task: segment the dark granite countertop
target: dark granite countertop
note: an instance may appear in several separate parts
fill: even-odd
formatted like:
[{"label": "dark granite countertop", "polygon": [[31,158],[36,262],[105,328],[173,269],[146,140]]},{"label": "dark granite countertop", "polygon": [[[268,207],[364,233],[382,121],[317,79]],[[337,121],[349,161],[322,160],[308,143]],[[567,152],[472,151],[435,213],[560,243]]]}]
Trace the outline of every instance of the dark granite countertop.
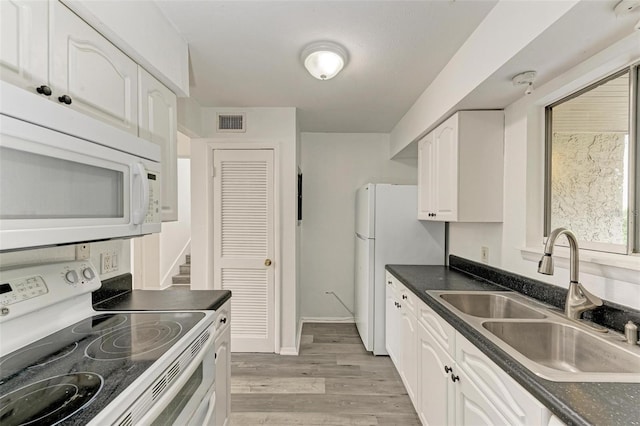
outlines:
[{"label": "dark granite countertop", "polygon": [[94,309],[98,311],[112,311],[116,310],[131,311],[201,310],[216,310],[226,302],[231,296],[231,292],[226,290],[133,290],[103,301],[94,305]]},{"label": "dark granite countertop", "polygon": [[163,311],[196,310],[215,310],[222,306],[231,296],[231,292],[227,290],[132,290],[132,283],[131,274],[124,274],[117,277],[102,281],[102,285],[100,289],[92,293],[93,308],[98,311]]},{"label": "dark granite countertop", "polygon": [[[540,282],[505,272],[509,279],[509,288],[494,283],[505,284],[500,270],[451,256],[451,266],[433,266],[387,265],[386,269],[466,338],[475,345],[492,360],[558,417],[568,425],[640,425],[640,383],[555,382],[542,379],[531,372],[478,332],[470,325],[434,299],[427,291],[432,290],[477,290],[496,291],[514,290],[556,307],[564,302],[563,295],[566,290]],[[611,303],[606,303],[601,312],[592,319],[614,328],[618,328],[618,322],[627,319],[638,320],[640,313]],[[606,319],[616,324],[609,324]]]}]

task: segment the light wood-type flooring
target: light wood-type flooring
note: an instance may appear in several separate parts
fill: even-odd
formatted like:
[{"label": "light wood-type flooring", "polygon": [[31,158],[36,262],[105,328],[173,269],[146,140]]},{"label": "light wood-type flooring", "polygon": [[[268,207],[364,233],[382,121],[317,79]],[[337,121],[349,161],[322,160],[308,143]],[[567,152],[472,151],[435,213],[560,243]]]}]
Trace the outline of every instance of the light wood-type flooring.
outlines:
[{"label": "light wood-type flooring", "polygon": [[232,353],[231,400],[231,426],[266,425],[354,425],[363,426],[384,425],[411,426],[421,424],[398,374],[389,357],[372,355],[365,351],[354,324],[305,323],[303,327],[300,356],[281,356],[273,354]]}]

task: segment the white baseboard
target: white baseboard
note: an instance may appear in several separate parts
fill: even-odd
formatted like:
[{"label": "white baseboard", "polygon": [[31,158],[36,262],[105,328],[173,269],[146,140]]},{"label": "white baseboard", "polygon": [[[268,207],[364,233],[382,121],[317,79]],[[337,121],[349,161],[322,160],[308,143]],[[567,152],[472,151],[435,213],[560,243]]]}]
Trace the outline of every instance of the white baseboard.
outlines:
[{"label": "white baseboard", "polygon": [[300,321],[302,323],[355,323],[355,318],[351,316],[347,317],[302,317]]},{"label": "white baseboard", "polygon": [[303,323],[304,323],[302,318],[300,318],[298,322],[297,339],[297,350],[299,355],[300,349],[302,334]]},{"label": "white baseboard", "polygon": [[280,353],[278,354],[285,356],[298,356],[299,353],[297,348],[295,347],[281,347],[280,349]]}]

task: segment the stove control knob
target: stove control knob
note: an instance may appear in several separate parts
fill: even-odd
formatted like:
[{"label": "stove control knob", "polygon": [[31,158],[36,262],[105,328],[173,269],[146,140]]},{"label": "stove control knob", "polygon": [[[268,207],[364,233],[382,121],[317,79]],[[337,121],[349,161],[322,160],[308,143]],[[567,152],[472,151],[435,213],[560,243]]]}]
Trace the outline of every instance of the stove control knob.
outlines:
[{"label": "stove control knob", "polygon": [[88,280],[93,280],[91,279],[95,278],[95,274],[93,270],[90,268],[85,268],[82,272],[83,276]]},{"label": "stove control knob", "polygon": [[64,277],[66,281],[70,284],[77,284],[78,280],[78,275],[75,270],[67,271]]}]

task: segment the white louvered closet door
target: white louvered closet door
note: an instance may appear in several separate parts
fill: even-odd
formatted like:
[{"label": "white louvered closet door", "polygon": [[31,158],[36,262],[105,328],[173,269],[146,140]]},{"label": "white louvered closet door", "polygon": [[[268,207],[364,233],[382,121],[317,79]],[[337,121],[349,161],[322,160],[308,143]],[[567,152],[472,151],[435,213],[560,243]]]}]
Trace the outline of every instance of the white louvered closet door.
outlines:
[{"label": "white louvered closet door", "polygon": [[274,205],[273,150],[214,150],[214,157],[214,287],[232,291],[231,307],[233,318],[231,326],[231,351],[236,352],[275,352],[275,300],[274,273],[277,261],[274,257]]}]

